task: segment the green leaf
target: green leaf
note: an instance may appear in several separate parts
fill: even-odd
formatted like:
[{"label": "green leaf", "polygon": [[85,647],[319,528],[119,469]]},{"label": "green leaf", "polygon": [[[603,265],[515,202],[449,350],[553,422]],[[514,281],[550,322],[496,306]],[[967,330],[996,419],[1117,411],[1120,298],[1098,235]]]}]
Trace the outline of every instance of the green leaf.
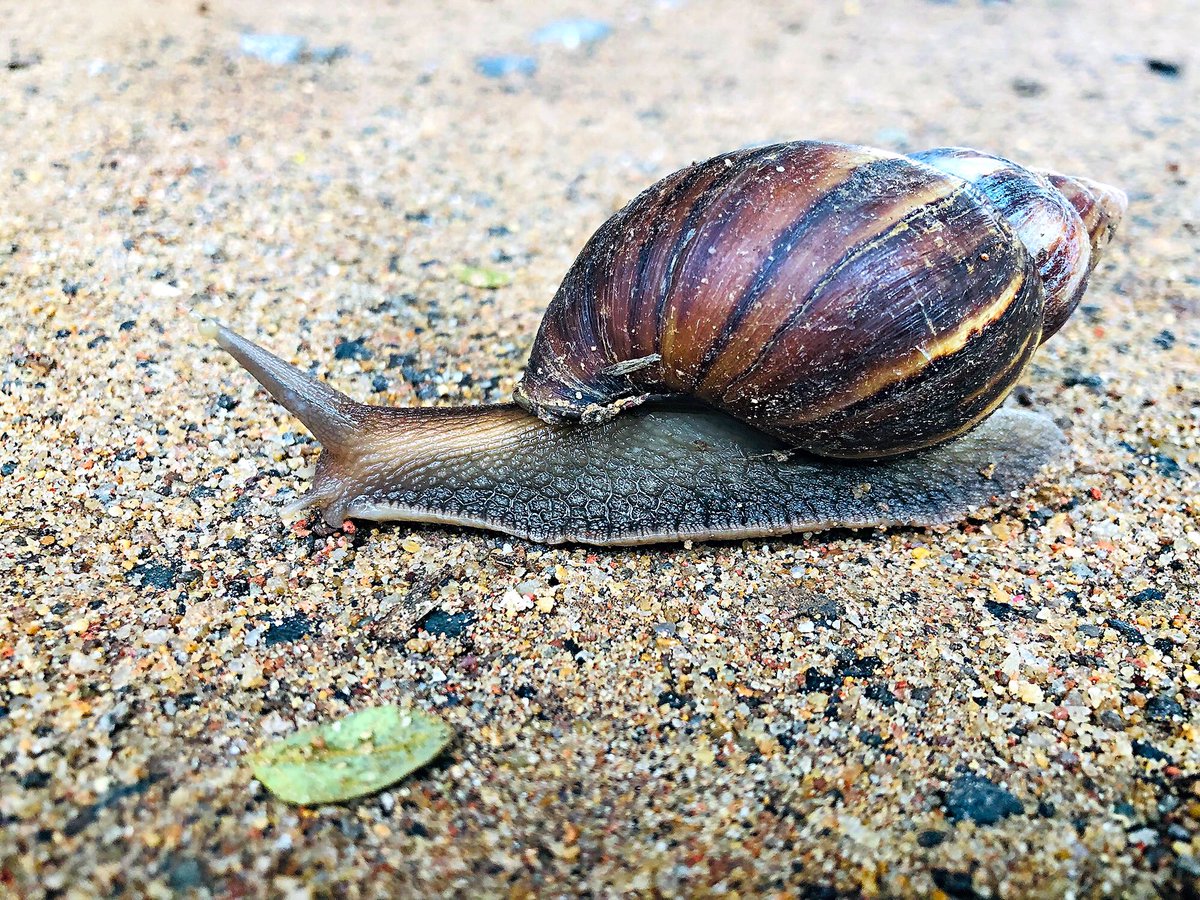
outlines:
[{"label": "green leaf", "polygon": [[250,759],[255,777],[270,791],[282,800],[301,805],[314,805],[344,801],[379,791],[431,761],[449,742],[452,736],[451,728],[438,717],[416,710],[403,710],[393,705],[366,709],[334,722],[304,729],[253,754]]},{"label": "green leaf", "polygon": [[510,284],[512,280],[512,275],[506,272],[482,267],[464,266],[458,269],[456,274],[460,282],[472,287],[484,289],[496,289]]}]

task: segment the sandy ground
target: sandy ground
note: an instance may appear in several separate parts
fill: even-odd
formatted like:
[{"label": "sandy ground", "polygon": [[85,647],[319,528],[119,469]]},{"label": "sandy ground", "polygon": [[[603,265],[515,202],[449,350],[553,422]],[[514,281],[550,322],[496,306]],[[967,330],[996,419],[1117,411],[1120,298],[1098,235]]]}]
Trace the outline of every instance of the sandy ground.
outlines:
[{"label": "sandy ground", "polygon": [[[582,9],[562,3],[147,2],[0,3],[0,182],[0,891],[16,895],[684,895],[1195,896],[1200,869],[1199,361],[1198,8],[1194,2],[920,3],[628,3],[587,6],[613,33],[577,50],[530,43],[531,31]],[[589,233],[642,186],[687,162],[750,143],[807,136],[910,149],[964,143],[1125,187],[1130,217],[1075,320],[1040,352],[1024,394],[1068,431],[1072,460],[1021,501],[954,527],[619,551],[537,547],[481,533],[390,526],[320,537],[276,514],[306,483],[317,448],[230,360],[197,339],[187,308],[214,313],[361,400],[399,405],[475,402],[509,395],[544,304]],[[276,801],[251,779],[243,755],[292,729],[385,701],[439,710],[459,736],[441,760],[388,792],[346,806],[301,810]],[[240,55],[241,31],[289,32],[349,54],[276,66]],[[492,292],[464,286],[453,274],[464,263],[511,272],[512,285]],[[486,78],[478,56],[531,55],[536,74]]]}]

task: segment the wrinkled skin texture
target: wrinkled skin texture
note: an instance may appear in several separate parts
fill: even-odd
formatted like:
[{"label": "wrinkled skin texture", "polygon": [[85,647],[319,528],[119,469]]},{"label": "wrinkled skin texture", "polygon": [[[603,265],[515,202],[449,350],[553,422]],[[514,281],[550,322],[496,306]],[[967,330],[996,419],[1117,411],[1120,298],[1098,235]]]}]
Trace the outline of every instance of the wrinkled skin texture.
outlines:
[{"label": "wrinkled skin texture", "polygon": [[209,323],[209,332],[279,400],[305,422],[324,445],[312,488],[296,507],[317,507],[333,526],[350,517],[381,521],[402,520],[480,527],[546,543],[571,542],[624,545],[688,539],[734,539],[843,527],[939,524],[959,519],[972,509],[1019,490],[1064,449],[1062,433],[1047,417],[1004,409],[969,434],[931,451],[873,463],[851,463],[790,452],[782,443],[722,413],[692,404],[650,403],[599,425],[550,425],[513,405],[423,410],[374,407],[356,403],[225,328]]}]

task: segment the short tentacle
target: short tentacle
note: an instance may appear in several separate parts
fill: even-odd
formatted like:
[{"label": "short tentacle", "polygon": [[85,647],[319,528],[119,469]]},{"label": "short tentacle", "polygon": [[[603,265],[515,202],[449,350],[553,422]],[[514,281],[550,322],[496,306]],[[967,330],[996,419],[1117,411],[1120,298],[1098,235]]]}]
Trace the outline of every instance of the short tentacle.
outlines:
[{"label": "short tentacle", "polygon": [[286,409],[298,418],[327,449],[333,452],[353,441],[357,426],[368,408],[316,379],[212,319],[201,318],[198,326],[201,334],[229,353]]}]

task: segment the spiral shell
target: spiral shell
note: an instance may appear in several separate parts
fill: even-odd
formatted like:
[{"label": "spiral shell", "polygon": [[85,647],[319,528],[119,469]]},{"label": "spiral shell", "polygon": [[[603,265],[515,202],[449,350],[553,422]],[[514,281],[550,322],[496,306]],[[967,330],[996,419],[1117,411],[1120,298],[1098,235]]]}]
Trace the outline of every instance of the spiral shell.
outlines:
[{"label": "spiral shell", "polygon": [[546,311],[516,400],[548,421],[602,419],[653,394],[684,395],[705,402],[803,450],[837,457],[883,457],[938,444],[973,427],[1003,402],[1042,338],[1060,327],[1081,296],[1096,254],[1124,207],[1118,192],[1067,178],[1068,195],[1048,178],[987,154],[953,148],[907,157],[870,148],[819,142],[798,142],[737,151],[680,170],[650,187],[605,223],[585,246]]}]

